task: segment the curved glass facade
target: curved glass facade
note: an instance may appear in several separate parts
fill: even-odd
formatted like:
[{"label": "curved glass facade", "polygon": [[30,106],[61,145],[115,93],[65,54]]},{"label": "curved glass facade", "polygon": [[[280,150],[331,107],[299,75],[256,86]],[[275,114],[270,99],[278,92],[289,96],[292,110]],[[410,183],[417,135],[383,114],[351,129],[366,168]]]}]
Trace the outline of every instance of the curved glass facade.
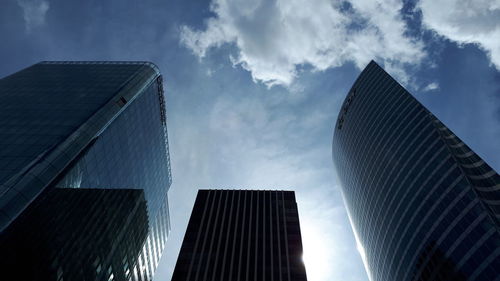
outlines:
[{"label": "curved glass facade", "polygon": [[372,61],[361,73],[345,100],[338,118],[333,139],[333,158],[342,186],[342,192],[355,233],[364,251],[364,258],[371,280],[500,280],[500,176],[378,65]]}]

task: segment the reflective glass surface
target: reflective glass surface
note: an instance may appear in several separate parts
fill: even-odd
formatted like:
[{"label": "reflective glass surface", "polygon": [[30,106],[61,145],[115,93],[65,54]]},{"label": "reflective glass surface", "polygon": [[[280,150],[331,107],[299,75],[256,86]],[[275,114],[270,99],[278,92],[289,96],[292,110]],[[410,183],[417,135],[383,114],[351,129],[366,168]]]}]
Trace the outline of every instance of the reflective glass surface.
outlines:
[{"label": "reflective glass surface", "polygon": [[336,126],[333,142],[333,157],[343,188],[343,195],[356,233],[364,250],[365,262],[372,280],[492,280],[500,274],[500,255],[499,214],[500,179],[498,175],[378,65],[372,61],[357,79],[343,104]]},{"label": "reflective glass surface", "polygon": [[116,94],[116,93],[141,66],[140,64],[125,64],[118,66],[110,64],[101,64],[97,65],[87,64],[45,64],[41,63],[32,66],[0,80],[0,185],[47,150],[53,148],[70,134]]},{"label": "reflective glass surface", "polygon": [[166,137],[166,131],[161,122],[159,100],[158,85],[155,81],[143,91],[87,148],[73,163],[65,175],[55,186],[65,188],[101,188],[124,189],[128,188],[144,190],[152,227],[145,247],[143,256],[148,266],[148,275],[152,277],[162,253],[169,229],[167,192],[171,182]]},{"label": "reflective glass surface", "polygon": [[[11,268],[24,267],[43,272],[30,274],[27,280],[77,280],[79,275],[84,280],[151,280],[163,251],[170,227],[167,194],[171,180],[164,98],[161,77],[157,68],[149,62],[43,62],[0,80],[0,98],[6,111],[1,111],[7,121],[0,123],[0,132],[5,143],[18,142],[17,146],[9,150],[2,146],[0,161],[5,167],[11,167],[12,159],[21,156],[26,157],[28,162],[17,170],[11,169],[0,191],[0,246],[15,254],[17,247],[22,248],[22,239],[34,241],[31,248],[49,247],[39,258],[23,264],[13,264]],[[123,232],[128,232],[127,243],[108,239],[103,242],[95,236],[119,230],[122,224],[129,225],[132,221],[134,226]],[[127,195],[132,194],[143,210],[133,209]],[[83,248],[100,249],[91,259]],[[34,225],[34,236],[16,235],[30,230],[30,225]],[[108,194],[117,208],[106,208]],[[78,194],[92,198],[79,205]],[[65,236],[58,237],[54,229],[65,229]],[[96,270],[97,275],[79,272],[81,264],[81,270]],[[57,214],[58,210],[79,215],[67,216]],[[51,239],[68,239],[59,243],[52,243]],[[116,247],[130,247],[134,250],[127,251]],[[104,220],[109,229],[101,229]],[[105,259],[111,255],[120,259]],[[141,232],[133,227],[147,230]],[[45,214],[42,219],[36,214]],[[107,248],[101,245],[107,241]]]},{"label": "reflective glass surface", "polygon": [[82,280],[139,280],[133,278],[131,269],[137,262],[148,233],[148,219],[143,190],[131,189],[52,189],[39,197],[0,237],[0,267],[2,274],[2,280]]},{"label": "reflective glass surface", "polygon": [[170,182],[167,151],[164,130],[160,117],[160,111],[157,82],[150,85],[95,139],[72,165],[63,178],[55,186],[66,188],[131,188],[144,189],[150,215],[155,217],[166,198]]}]

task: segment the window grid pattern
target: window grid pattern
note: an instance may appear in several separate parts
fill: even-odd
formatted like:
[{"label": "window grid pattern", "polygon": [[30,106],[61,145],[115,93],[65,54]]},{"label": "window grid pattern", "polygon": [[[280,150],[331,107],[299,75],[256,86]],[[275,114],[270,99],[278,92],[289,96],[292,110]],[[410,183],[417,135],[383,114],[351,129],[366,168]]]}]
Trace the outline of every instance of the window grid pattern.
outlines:
[{"label": "window grid pattern", "polygon": [[372,280],[492,280],[500,274],[500,260],[499,256],[500,238],[499,227],[500,181],[498,175],[378,65],[372,61],[355,82],[342,108],[338,119],[333,141],[333,157],[343,188],[343,194],[354,229],[364,249],[365,263]]},{"label": "window grid pattern", "polygon": [[143,281],[140,279],[130,279],[130,267],[137,263],[138,257],[148,233],[148,221],[144,191],[134,189],[63,189],[55,188],[41,195],[0,237],[0,267],[4,280],[107,280],[112,274],[115,281]]},{"label": "window grid pattern", "polygon": [[55,146],[63,140],[102,106],[117,92],[140,67],[140,65],[132,64],[124,64],[118,68],[113,65],[100,65],[96,67],[85,65],[71,65],[71,71],[68,71],[68,66],[59,64],[37,64],[0,80],[0,103],[3,107],[0,111],[0,125],[2,129],[0,133],[0,184],[4,182],[14,174],[20,170],[45,151]]},{"label": "window grid pattern", "polygon": [[[40,130],[50,135],[50,126],[38,126],[39,119],[50,123],[57,133],[58,123],[71,121],[75,127],[70,131],[64,132],[57,141],[47,139],[52,143],[42,151],[33,151],[29,162],[19,170],[13,171],[0,186],[0,231],[6,227],[43,191],[80,152],[116,118],[137,95],[159,75],[156,68],[150,66],[150,64],[138,62],[134,63],[68,62],[39,63],[1,80],[1,95],[6,108],[18,106],[22,118],[16,119],[16,111],[5,117],[32,126],[35,134]],[[33,113],[33,108],[24,108],[26,101],[30,102],[31,98],[37,101],[44,112],[38,115]],[[96,110],[92,113],[80,119],[74,117],[67,109],[78,113],[82,109],[89,108]],[[97,92],[97,97],[105,97],[103,104],[89,104],[88,99],[94,95],[93,91]],[[2,128],[11,133],[11,124],[3,124]],[[18,139],[27,138],[22,133],[17,135],[12,132]],[[69,108],[58,108],[61,101]],[[117,82],[113,84],[106,83],[107,79]],[[11,161],[10,157],[6,156],[2,161]],[[123,74],[127,68],[129,71]]]},{"label": "window grid pattern", "polygon": [[[11,148],[12,152],[0,148],[0,166],[11,167],[12,155],[24,155],[20,149],[30,148],[31,142],[46,145],[40,150],[29,150],[29,163],[10,174],[6,183],[0,186],[0,223],[3,228],[16,221],[18,216],[31,208],[31,204],[38,204],[43,194],[60,190],[73,190],[77,195],[79,190],[100,189],[121,190],[132,189],[143,192],[145,204],[147,235],[140,243],[141,250],[137,257],[124,257],[119,264],[98,267],[98,271],[106,275],[101,280],[152,280],[166,241],[170,227],[167,193],[171,183],[171,177],[166,123],[165,102],[161,77],[157,67],[147,62],[43,62],[0,80],[0,100],[6,109],[0,125],[5,136],[1,141]],[[56,280],[71,273],[66,268],[59,268]],[[22,144],[14,148],[10,145],[13,141]],[[30,193],[17,187],[27,187]],[[69,257],[78,256],[78,253],[72,253]],[[29,184],[31,179],[37,185]],[[33,133],[37,137],[32,141]]]},{"label": "window grid pattern", "polygon": [[145,265],[147,269],[147,280],[152,279],[161,255],[167,236],[166,232],[170,229],[163,228],[169,225],[165,211],[168,207],[167,192],[171,182],[167,145],[165,139],[165,130],[161,119],[158,95],[158,85],[154,81],[103,131],[78,159],[73,162],[64,177],[55,185],[62,188],[111,188],[115,189],[132,188],[144,190],[151,226],[147,239],[144,245],[143,258],[148,261]]}]

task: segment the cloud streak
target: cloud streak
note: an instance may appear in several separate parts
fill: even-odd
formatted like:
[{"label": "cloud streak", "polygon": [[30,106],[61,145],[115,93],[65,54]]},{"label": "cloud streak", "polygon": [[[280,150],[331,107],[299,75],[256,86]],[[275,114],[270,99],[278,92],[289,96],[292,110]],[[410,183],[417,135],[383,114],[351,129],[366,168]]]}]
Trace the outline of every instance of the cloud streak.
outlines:
[{"label": "cloud streak", "polygon": [[423,22],[426,27],[447,38],[460,44],[476,44],[487,53],[492,64],[500,71],[500,2],[493,0],[423,0],[419,2],[418,7],[422,11]]},{"label": "cloud streak", "polygon": [[439,89],[439,84],[437,82],[434,82],[430,83],[422,89],[425,92],[437,90]]},{"label": "cloud streak", "polygon": [[25,23],[25,29],[28,34],[35,28],[44,24],[45,20],[46,14],[50,7],[49,2],[42,0],[17,0],[17,4],[22,8],[23,12],[23,16]]},{"label": "cloud streak", "polygon": [[[304,260],[309,279],[316,281],[344,279],[350,268],[361,281],[364,273],[350,263],[357,258],[357,251],[353,251],[354,241],[348,224],[345,210],[336,187],[330,153],[330,132],[335,113],[331,110],[333,102],[317,107],[306,115],[299,111],[285,109],[294,108],[292,104],[280,103],[282,110],[276,111],[273,105],[261,97],[234,97],[228,95],[218,98],[214,103],[207,122],[212,135],[217,137],[219,143],[214,154],[219,155],[217,164],[224,172],[226,183],[234,183],[230,187],[276,189],[290,189],[296,191],[304,246]],[[339,243],[346,240],[352,243]],[[350,257],[345,261],[342,257]]]},{"label": "cloud streak", "polygon": [[255,81],[264,82],[267,86],[280,85],[290,86],[303,66],[311,66],[314,71],[322,71],[332,67],[340,66],[347,62],[354,62],[359,68],[363,67],[372,59],[376,59],[397,74],[405,83],[408,79],[404,71],[404,64],[418,64],[426,54],[421,41],[406,36],[407,28],[400,11],[403,6],[402,2],[396,0],[382,1],[355,0],[348,2],[334,4],[327,0],[280,0],[272,1],[252,0],[214,0],[210,6],[216,17],[208,18],[205,30],[195,30],[187,26],[181,27],[181,43],[191,49],[198,57],[203,58],[209,49],[219,47],[225,44],[235,44],[237,51],[232,58],[233,64],[238,65],[249,71]]},{"label": "cloud streak", "polygon": [[[355,243],[335,179],[331,153],[331,131],[336,115],[334,108],[340,107],[340,99],[326,98],[317,104],[310,104],[308,99],[292,101],[288,100],[289,93],[283,93],[283,99],[276,98],[282,93],[269,94],[262,85],[254,85],[259,91],[248,90],[239,83],[224,82],[225,90],[212,92],[194,91],[202,96],[210,95],[205,102],[190,99],[190,112],[183,112],[182,118],[172,114],[169,120],[169,136],[174,136],[171,142],[172,164],[175,179],[169,194],[171,200],[173,228],[182,230],[170,237],[168,243],[180,242],[194,201],[195,190],[199,188],[262,189],[274,189],[295,190],[297,198],[304,249],[304,258],[309,281],[342,280],[366,280],[365,273],[355,247]],[[234,81],[234,71],[230,66],[213,75],[212,79],[219,77]],[[166,267],[173,269],[177,248],[170,247],[168,253],[173,256]],[[198,103],[203,103],[203,112],[196,110]],[[175,99],[183,99],[184,95],[180,95]],[[242,91],[235,96],[235,91]],[[200,75],[206,76],[203,70]]]}]

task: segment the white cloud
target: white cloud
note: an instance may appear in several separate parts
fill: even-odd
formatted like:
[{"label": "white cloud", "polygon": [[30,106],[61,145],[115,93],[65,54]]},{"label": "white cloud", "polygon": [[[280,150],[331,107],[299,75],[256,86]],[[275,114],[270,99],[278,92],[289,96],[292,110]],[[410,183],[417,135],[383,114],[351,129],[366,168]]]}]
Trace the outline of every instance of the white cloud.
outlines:
[{"label": "white cloud", "polygon": [[433,30],[437,33],[459,43],[467,44],[468,43],[478,44],[482,49],[486,51],[493,65],[500,71],[500,1],[496,0],[421,0],[418,5],[423,14],[423,22],[428,28]]},{"label": "white cloud", "polygon": [[207,119],[209,129],[219,140],[220,145],[216,147],[217,163],[211,163],[224,171],[223,177],[229,186],[272,189],[291,189],[296,191],[299,209],[304,249],[304,259],[309,281],[346,280],[344,276],[350,276],[350,280],[363,280],[364,272],[359,258],[355,249],[355,245],[344,208],[338,191],[335,187],[334,170],[329,152],[331,147],[331,126],[336,114],[331,110],[332,104],[318,106],[313,110],[307,111],[307,115],[295,110],[282,110],[288,106],[292,109],[293,105],[281,104],[282,108],[278,112],[265,99],[254,96],[232,97],[228,94],[217,99]]},{"label": "white cloud", "polygon": [[17,4],[23,9],[23,15],[25,23],[26,32],[29,33],[32,29],[45,23],[45,18],[46,14],[50,7],[49,2],[42,0],[17,0]]},{"label": "white cloud", "polygon": [[[334,175],[334,169],[331,157],[331,127],[337,114],[331,109],[340,107],[341,100],[329,99],[307,110],[285,99],[277,101],[275,95],[269,95],[265,92],[249,94],[234,95],[234,87],[218,93],[202,104],[209,110],[201,112],[197,110],[188,112],[178,109],[179,114],[171,114],[169,129],[174,182],[169,194],[171,201],[173,229],[185,229],[194,200],[196,188],[227,188],[280,189],[295,190],[297,196],[304,250],[304,259],[309,280],[314,281],[339,280],[366,280],[364,269],[355,247],[355,243]],[[183,231],[173,231],[168,243],[178,243],[176,248],[167,248],[172,255],[169,261],[170,269],[175,265],[176,253],[182,240]],[[198,108],[199,104],[193,102],[190,97],[190,108]]]},{"label": "white cloud", "polygon": [[431,82],[433,83],[429,83],[427,86],[426,85],[423,89],[424,92],[433,91],[439,89],[439,84],[436,82]]},{"label": "white cloud", "polygon": [[418,64],[425,55],[422,43],[405,36],[406,27],[400,12],[403,4],[397,0],[382,1],[352,0],[348,6],[327,0],[278,0],[274,1],[252,0],[213,0],[211,7],[216,16],[208,19],[204,30],[194,30],[186,26],[181,27],[181,42],[202,59],[208,49],[228,43],[236,45],[238,54],[233,59],[233,63],[251,72],[254,81],[260,81],[269,86],[277,84],[289,86],[297,75],[297,67],[304,65],[311,65],[313,70],[320,71],[352,61],[360,68],[365,66],[372,58],[395,70],[396,75],[404,83],[409,79],[403,70],[404,64]]}]

